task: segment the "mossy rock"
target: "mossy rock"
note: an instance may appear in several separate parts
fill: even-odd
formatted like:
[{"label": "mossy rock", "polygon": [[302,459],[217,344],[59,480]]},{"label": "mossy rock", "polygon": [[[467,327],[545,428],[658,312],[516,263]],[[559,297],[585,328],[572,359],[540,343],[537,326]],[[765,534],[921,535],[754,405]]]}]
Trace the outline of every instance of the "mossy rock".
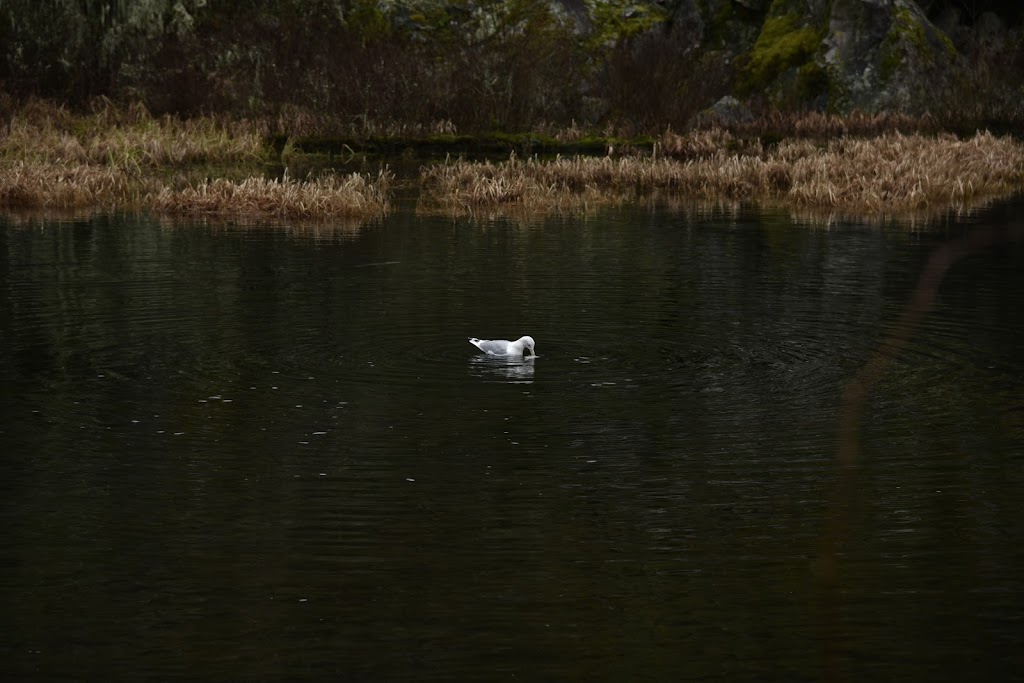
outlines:
[{"label": "mossy rock", "polygon": [[758,37],[764,17],[764,9],[757,9],[756,2],[748,6],[733,0],[698,0],[698,6],[703,22],[703,44],[705,48],[724,49],[734,53],[746,51]]},{"label": "mossy rock", "polygon": [[612,0],[592,3],[590,11],[593,23],[593,30],[589,41],[592,49],[601,46],[612,45],[619,41],[638,36],[662,24],[668,19],[668,15],[663,8],[656,4],[640,3],[627,0]]},{"label": "mossy rock", "polygon": [[746,94],[769,91],[778,79],[787,71],[804,67],[811,63],[820,46],[821,34],[818,30],[802,24],[802,18],[794,13],[780,16],[770,16],[765,20],[760,35],[744,61],[738,76],[738,89],[740,93]]},{"label": "mossy rock", "polygon": [[797,77],[795,95],[802,102],[812,103],[821,98],[827,96],[831,88],[831,80],[827,70],[817,62],[811,61],[800,67],[797,73]]},{"label": "mossy rock", "polygon": [[868,0],[834,0],[829,34],[826,41],[829,48],[824,57],[831,79],[829,98],[831,108],[840,111],[859,109],[870,111],[891,110],[920,113],[933,105],[936,92],[963,67],[961,58],[947,36],[930,23],[919,6],[909,0],[895,0],[890,4],[878,5]]},{"label": "mossy rock", "polygon": [[900,71],[902,66],[911,59],[918,68],[934,68],[945,59],[956,58],[957,52],[948,36],[926,24],[908,8],[901,8],[895,12],[888,32],[880,48],[879,56],[880,76],[884,84]]}]

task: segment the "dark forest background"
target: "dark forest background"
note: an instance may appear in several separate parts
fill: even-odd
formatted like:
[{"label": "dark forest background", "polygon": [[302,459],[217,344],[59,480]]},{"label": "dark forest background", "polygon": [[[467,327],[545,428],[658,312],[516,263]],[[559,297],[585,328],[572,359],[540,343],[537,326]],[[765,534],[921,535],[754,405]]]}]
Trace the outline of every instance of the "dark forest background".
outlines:
[{"label": "dark forest background", "polygon": [[[685,127],[695,115],[725,95],[736,92],[748,103],[795,109],[820,109],[832,106],[816,92],[772,100],[767,85],[743,77],[753,45],[771,16],[807,16],[802,35],[823,36],[828,4],[818,0],[716,0],[649,3],[518,0],[371,2],[364,0],[3,0],[0,4],[0,115],[31,96],[52,99],[75,108],[86,108],[98,98],[127,103],[140,102],[153,113],[187,116],[216,113],[277,120],[281,127],[323,129],[335,124],[374,126],[377,122],[447,126],[460,130],[526,130],[546,126]],[[916,6],[950,38],[963,76],[920,106],[948,115],[983,108],[1010,121],[1017,117],[1024,73],[1021,26],[1024,9],[1016,0],[920,0]]]}]

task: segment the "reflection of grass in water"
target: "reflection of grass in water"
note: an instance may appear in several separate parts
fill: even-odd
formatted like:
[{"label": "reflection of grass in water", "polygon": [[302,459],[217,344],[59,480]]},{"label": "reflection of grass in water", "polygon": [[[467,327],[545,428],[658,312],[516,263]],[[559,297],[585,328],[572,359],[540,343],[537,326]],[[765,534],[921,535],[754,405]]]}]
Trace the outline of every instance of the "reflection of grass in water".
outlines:
[{"label": "reflection of grass in water", "polygon": [[95,217],[103,211],[94,207],[77,208],[21,208],[15,211],[5,212],[0,212],[0,216],[6,225],[14,227],[41,228],[50,223],[61,223],[84,222]]},{"label": "reflection of grass in water", "polygon": [[512,158],[502,162],[469,162],[460,160],[422,169],[421,180],[426,197],[442,208],[457,212],[555,210],[619,201],[660,191],[686,197],[763,201],[862,215],[888,212],[898,214],[966,207],[1020,190],[1024,177],[1024,146],[1012,140],[983,133],[963,141],[951,135],[937,136],[887,134],[868,139],[841,138],[822,143],[802,139],[786,140],[766,149],[757,140],[738,153],[708,141],[708,133],[703,131],[693,147],[704,150],[686,161],[662,157],[589,157],[559,158],[549,161]]},{"label": "reflection of grass in water", "polygon": [[326,220],[319,218],[304,219],[300,218],[277,219],[265,216],[223,216],[191,215],[185,216],[165,214],[157,216],[158,223],[162,229],[171,231],[178,230],[194,230],[198,225],[213,232],[263,231],[269,228],[302,238],[328,241],[348,239],[358,237],[364,227],[373,223],[372,219],[349,217],[336,217]]},{"label": "reflection of grass in water", "polygon": [[966,213],[983,209],[991,205],[992,201],[983,201],[970,207],[941,205],[910,211],[879,212],[867,213],[849,210],[838,210],[834,208],[796,205],[786,202],[723,200],[710,201],[655,193],[649,199],[649,204],[666,208],[696,220],[714,218],[726,221],[737,218],[745,211],[753,210],[763,216],[771,213],[786,217],[786,222],[811,227],[828,227],[843,222],[866,223],[872,225],[882,225],[891,224],[906,228],[941,225],[945,222],[962,220]]}]

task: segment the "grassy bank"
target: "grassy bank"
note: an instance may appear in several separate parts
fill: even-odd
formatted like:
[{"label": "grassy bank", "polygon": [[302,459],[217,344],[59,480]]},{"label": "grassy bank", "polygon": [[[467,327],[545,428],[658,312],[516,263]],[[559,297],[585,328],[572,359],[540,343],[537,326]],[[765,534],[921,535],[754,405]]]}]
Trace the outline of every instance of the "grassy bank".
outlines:
[{"label": "grassy bank", "polygon": [[251,177],[239,182],[222,179],[207,181],[177,190],[166,187],[149,197],[148,208],[159,212],[184,215],[235,216],[271,216],[286,219],[302,219],[369,216],[380,214],[388,205],[392,176],[390,172],[383,170],[374,178],[355,173],[343,176],[333,175],[302,182],[288,178],[278,179]]},{"label": "grassy bank", "polygon": [[806,139],[786,140],[766,148],[759,140],[739,140],[718,130],[689,136],[673,136],[674,154],[680,157],[558,158],[549,161],[513,158],[499,163],[456,161],[424,168],[420,175],[427,200],[454,211],[556,209],[597,202],[621,201],[658,192],[708,201],[717,198],[787,204],[860,214],[913,212],[928,209],[969,207],[983,201],[1021,191],[1024,186],[1024,146],[1013,140],[982,133],[964,141],[951,135],[933,136],[891,133],[868,138],[844,137],[823,142]]},{"label": "grassy bank", "polygon": [[[423,166],[418,177],[422,205],[448,213],[564,210],[655,195],[680,199],[753,201],[864,215],[909,213],[964,208],[1024,190],[1024,146],[1010,138],[981,133],[966,138],[935,132],[932,121],[891,115],[771,115],[728,128],[713,128],[680,134],[668,131],[656,138],[622,140],[609,131],[594,139],[579,130],[545,131],[548,140],[586,145],[595,155],[508,157],[503,161],[453,159]],[[140,106],[119,110],[103,100],[88,114],[74,114],[61,107],[34,100],[25,104],[0,131],[0,207],[23,209],[144,209],[170,215],[306,219],[375,216],[387,211],[395,178],[386,170],[370,174],[323,171],[303,180],[266,177],[267,164],[281,161],[280,139],[267,134],[274,122],[233,121],[207,117],[188,120],[152,117]],[[431,134],[431,157],[446,138],[472,144],[464,138]],[[493,140],[521,144],[531,136],[505,136]],[[387,149],[405,148],[405,139],[397,140]]]},{"label": "grassy bank", "polygon": [[[265,163],[273,157],[260,124],[247,121],[227,121],[208,117],[186,120],[169,117],[153,118],[141,105],[122,111],[101,100],[90,114],[75,114],[46,102],[33,101],[26,104],[0,133],[0,207],[23,209],[144,209],[168,214],[292,218],[366,217],[380,214],[387,209],[391,174],[383,170],[375,176],[359,174],[327,175],[306,181],[264,178]],[[210,175],[225,176],[209,180]]]},{"label": "grassy bank", "polygon": [[91,207],[112,209],[120,206],[140,204],[147,191],[149,183],[139,178],[132,178],[122,170],[103,166],[46,162],[18,161],[4,163],[0,175],[0,207],[19,209],[82,209]]},{"label": "grassy bank", "polygon": [[136,174],[149,170],[198,164],[241,164],[257,162],[265,157],[264,138],[257,125],[251,122],[203,117],[185,120],[171,117],[154,118],[139,104],[122,110],[105,100],[98,100],[89,114],[75,114],[62,107],[44,101],[31,100],[12,116],[0,137],[0,158],[7,160],[94,165],[123,169]]}]

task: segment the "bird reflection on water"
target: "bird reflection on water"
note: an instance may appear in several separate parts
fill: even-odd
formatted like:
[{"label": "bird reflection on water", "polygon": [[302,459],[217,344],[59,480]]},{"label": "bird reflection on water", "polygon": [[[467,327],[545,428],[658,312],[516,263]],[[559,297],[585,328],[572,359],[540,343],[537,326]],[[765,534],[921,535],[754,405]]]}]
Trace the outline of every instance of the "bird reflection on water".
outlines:
[{"label": "bird reflection on water", "polygon": [[535,363],[535,356],[524,357],[483,355],[476,355],[469,358],[469,366],[471,374],[480,377],[496,379],[512,383],[531,383],[534,377]]}]

